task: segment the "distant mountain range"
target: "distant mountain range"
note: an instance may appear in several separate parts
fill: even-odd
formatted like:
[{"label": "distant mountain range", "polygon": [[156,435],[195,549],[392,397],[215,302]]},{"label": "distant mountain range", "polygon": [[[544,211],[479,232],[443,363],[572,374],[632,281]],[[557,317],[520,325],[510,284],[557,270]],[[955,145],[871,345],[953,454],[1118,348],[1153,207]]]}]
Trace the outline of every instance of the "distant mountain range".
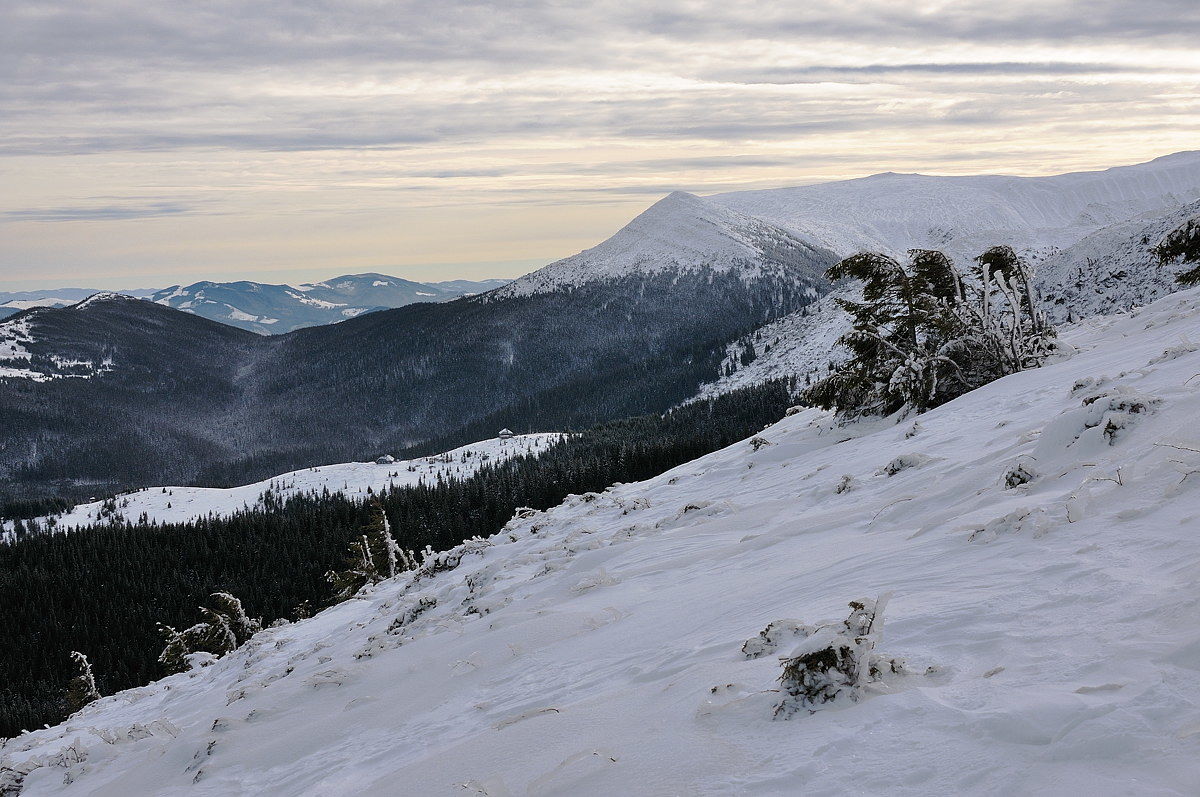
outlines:
[{"label": "distant mountain range", "polygon": [[[25,310],[0,325],[0,499],[50,491],[65,494],[162,483],[229,485],[313,465],[357,459],[376,451],[443,450],[492,435],[503,425],[519,431],[562,430],[636,413],[657,412],[695,396],[775,377],[801,376],[829,361],[843,321],[823,272],[840,258],[866,247],[901,255],[910,247],[940,248],[963,260],[994,244],[1012,244],[1043,269],[1042,289],[1057,318],[1116,310],[1175,289],[1171,274],[1154,263],[1150,250],[1166,230],[1196,212],[1200,193],[1200,153],[1192,151],[1129,167],[1041,178],[886,175],[814,186],[708,196],[674,193],[661,199],[604,242],[479,296],[453,298],[382,275],[361,275],[296,287],[206,283],[156,293],[156,304],[104,294],[69,307]],[[404,294],[432,301],[368,312]],[[246,333],[308,327],[266,337]]]},{"label": "distant mountain range", "polygon": [[[444,302],[461,296],[482,293],[507,284],[509,280],[495,279],[478,281],[456,280],[428,283],[415,282],[377,273],[342,276],[322,282],[297,285],[259,283],[248,281],[223,282],[203,281],[184,286],[115,292],[124,295],[143,298],[216,321],[263,334],[279,334],[301,328],[339,322],[372,311],[395,308],[418,302]],[[104,291],[84,288],[62,288],[40,291],[0,292],[0,320],[32,307],[65,307]]]}]

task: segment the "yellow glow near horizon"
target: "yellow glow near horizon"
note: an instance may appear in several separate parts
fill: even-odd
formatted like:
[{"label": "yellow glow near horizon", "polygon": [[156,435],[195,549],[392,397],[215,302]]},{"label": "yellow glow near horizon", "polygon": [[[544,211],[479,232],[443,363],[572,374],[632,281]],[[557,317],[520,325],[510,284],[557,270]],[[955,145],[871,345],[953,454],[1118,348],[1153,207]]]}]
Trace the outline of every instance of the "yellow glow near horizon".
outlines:
[{"label": "yellow glow near horizon", "polygon": [[[701,193],[795,185],[886,172],[1047,174],[1128,164],[1200,145],[1200,56],[1189,40],[1198,14],[1182,1],[1173,20],[1142,20],[1121,3],[1017,3],[1004,20],[988,4],[811,3],[801,10],[730,1],[574,10],[549,5],[479,17],[477,4],[448,3],[444,21],[392,10],[381,21],[379,5],[348,0],[342,17],[325,26],[302,5],[244,6],[245,19],[224,20],[197,6],[176,5],[174,14],[98,0],[86,27],[62,35],[64,17],[20,1],[0,21],[23,31],[21,57],[0,60],[0,210],[0,289],[66,283],[113,287],[230,278],[297,280],[372,269],[418,279],[514,275],[597,243],[661,195],[676,188]],[[145,14],[175,37],[160,43],[124,16]],[[222,31],[199,37],[194,30],[236,24]]]}]

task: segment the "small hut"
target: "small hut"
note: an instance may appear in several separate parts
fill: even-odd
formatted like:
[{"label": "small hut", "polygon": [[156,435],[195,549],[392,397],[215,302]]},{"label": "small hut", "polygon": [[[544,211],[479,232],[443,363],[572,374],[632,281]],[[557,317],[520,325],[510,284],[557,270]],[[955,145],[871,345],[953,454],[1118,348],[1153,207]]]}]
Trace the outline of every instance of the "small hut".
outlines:
[{"label": "small hut", "polygon": [[499,431],[498,435],[499,439],[503,440],[507,440],[512,439],[515,435],[509,428],[504,428]]},{"label": "small hut", "polygon": [[375,464],[385,465],[388,464],[393,464],[396,460],[392,455],[386,454],[379,457],[375,460]]}]

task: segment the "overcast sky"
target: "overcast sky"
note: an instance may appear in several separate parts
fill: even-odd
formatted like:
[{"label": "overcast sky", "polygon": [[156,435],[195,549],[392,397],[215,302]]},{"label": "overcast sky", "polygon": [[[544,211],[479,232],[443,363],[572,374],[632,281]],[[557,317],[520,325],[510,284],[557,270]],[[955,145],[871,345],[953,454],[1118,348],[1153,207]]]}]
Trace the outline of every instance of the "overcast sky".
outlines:
[{"label": "overcast sky", "polygon": [[0,290],[55,285],[143,288],[207,278],[294,281],[372,270],[415,279],[513,276],[598,242],[663,193],[787,186],[885,171],[1044,174],[1138,162],[1200,145],[1200,8],[1196,0],[951,2],[672,0],[631,2],[315,0],[5,0],[0,5]]}]

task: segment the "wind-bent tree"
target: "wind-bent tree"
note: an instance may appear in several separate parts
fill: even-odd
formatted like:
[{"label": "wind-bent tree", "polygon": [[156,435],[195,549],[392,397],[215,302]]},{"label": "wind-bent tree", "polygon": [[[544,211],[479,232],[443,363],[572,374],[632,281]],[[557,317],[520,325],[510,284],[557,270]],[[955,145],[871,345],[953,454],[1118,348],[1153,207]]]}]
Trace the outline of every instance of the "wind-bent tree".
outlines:
[{"label": "wind-bent tree", "polygon": [[861,282],[861,300],[840,298],[838,302],[852,317],[853,328],[838,341],[851,355],[801,394],[802,401],[839,412],[842,417],[889,414],[902,410],[922,412],[1005,375],[1040,365],[1054,348],[1054,333],[1040,308],[1031,268],[1008,246],[996,246],[976,257],[973,272],[964,275],[944,253],[932,250],[910,249],[907,265],[880,253],[859,253],[840,262],[827,272],[832,281],[855,280]]}]

